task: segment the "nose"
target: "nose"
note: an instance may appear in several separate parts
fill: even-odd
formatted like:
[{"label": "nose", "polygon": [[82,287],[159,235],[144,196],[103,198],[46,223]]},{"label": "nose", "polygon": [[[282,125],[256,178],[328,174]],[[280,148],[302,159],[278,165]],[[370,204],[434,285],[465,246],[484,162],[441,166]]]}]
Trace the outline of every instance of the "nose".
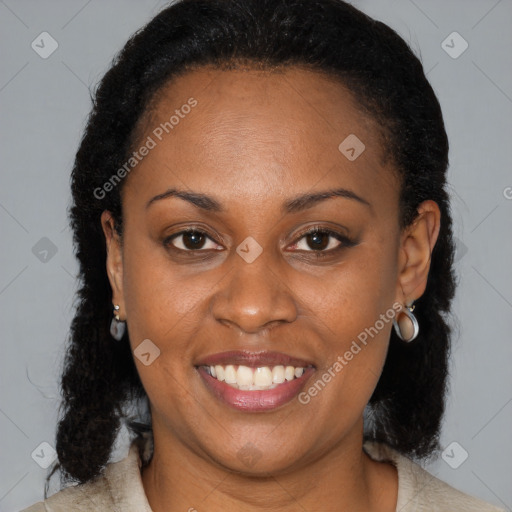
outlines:
[{"label": "nose", "polygon": [[292,323],[297,317],[297,308],[290,285],[286,280],[284,273],[272,266],[264,251],[254,262],[248,263],[236,254],[232,256],[234,268],[223,281],[224,285],[212,298],[211,311],[215,319],[220,322],[244,333],[256,333],[275,326],[281,323]]}]

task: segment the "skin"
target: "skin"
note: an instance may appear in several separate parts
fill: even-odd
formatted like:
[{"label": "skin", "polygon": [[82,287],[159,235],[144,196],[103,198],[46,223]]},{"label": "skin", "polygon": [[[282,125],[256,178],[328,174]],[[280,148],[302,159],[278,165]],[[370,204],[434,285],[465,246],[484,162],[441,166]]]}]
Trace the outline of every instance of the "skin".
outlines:
[{"label": "skin", "polygon": [[[341,84],[315,72],[292,67],[276,73],[245,69],[224,71],[204,68],[188,72],[165,86],[144,126],[142,141],[192,96],[199,102],[134,169],[123,184],[123,240],[113,231],[113,220],[106,210],[101,219],[108,249],[107,266],[114,304],[119,304],[121,319],[126,320],[132,349],[148,338],[162,351],[149,367],[134,359],[150,401],[155,443],[154,458],[141,475],[145,491],[153,511],[259,511],[269,508],[282,511],[311,510],[395,511],[398,485],[397,472],[392,464],[372,461],[362,450],[363,412],[378,381],[384,363],[392,327],[391,321],[305,406],[296,399],[276,409],[260,413],[239,412],[213,398],[193,365],[202,357],[227,350],[276,350],[312,361],[317,369],[308,384],[317,380],[366,328],[373,325],[395,302],[408,303],[424,294],[432,253],[440,228],[440,210],[433,200],[421,203],[417,222],[400,233],[398,221],[399,185],[390,160],[385,160],[381,139],[372,121],[360,113],[350,93]],[[347,197],[325,199],[300,212],[282,213],[281,204],[298,195],[342,187],[351,190],[370,203],[371,207]],[[226,211],[219,213],[205,211],[177,197],[147,202],[171,188],[203,193],[217,199]],[[315,241],[300,233],[317,225],[357,240],[357,245],[345,248],[336,238],[324,235],[321,251],[332,254],[315,260]],[[356,134],[367,148],[355,161],[349,161],[337,148],[349,134]],[[235,250],[250,235],[264,250],[256,260],[248,264]],[[165,246],[164,239],[188,227],[207,232],[203,244],[194,250],[189,237],[181,235]],[[261,456],[252,467],[236,454],[250,442]]]}]

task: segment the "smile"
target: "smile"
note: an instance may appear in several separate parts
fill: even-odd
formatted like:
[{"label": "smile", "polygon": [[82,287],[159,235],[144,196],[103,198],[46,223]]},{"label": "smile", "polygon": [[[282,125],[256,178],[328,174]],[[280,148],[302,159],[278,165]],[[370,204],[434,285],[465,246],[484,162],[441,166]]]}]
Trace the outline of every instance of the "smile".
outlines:
[{"label": "smile", "polygon": [[247,412],[260,412],[277,408],[289,402],[299,394],[306,382],[316,369],[312,366],[300,367],[277,365],[272,367],[268,366],[250,367],[243,365],[231,365],[201,365],[196,368],[210,393],[225,404],[233,408]]},{"label": "smile", "polygon": [[272,367],[266,366],[254,368],[242,365],[213,365],[204,367],[208,373],[219,381],[224,382],[237,389],[253,391],[273,389],[287,381],[293,380],[302,376],[304,372],[304,368],[300,367],[277,365]]}]

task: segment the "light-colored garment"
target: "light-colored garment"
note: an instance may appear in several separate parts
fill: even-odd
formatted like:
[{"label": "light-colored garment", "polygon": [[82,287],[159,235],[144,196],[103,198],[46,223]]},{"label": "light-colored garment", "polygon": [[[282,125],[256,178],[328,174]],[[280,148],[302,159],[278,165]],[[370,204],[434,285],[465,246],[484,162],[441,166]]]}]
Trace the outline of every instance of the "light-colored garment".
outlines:
[{"label": "light-colored garment", "polygon": [[[118,462],[107,465],[104,475],[94,481],[81,485],[69,487],[55,494],[43,502],[38,503],[21,512],[101,512],[152,512],[144,491],[140,473],[141,459],[137,444],[133,443],[126,458]],[[398,496],[396,512],[505,512],[503,510],[459,491],[430,474],[419,465],[385,445],[373,442],[365,442],[364,451],[374,460],[391,462],[396,466],[398,473]]]}]

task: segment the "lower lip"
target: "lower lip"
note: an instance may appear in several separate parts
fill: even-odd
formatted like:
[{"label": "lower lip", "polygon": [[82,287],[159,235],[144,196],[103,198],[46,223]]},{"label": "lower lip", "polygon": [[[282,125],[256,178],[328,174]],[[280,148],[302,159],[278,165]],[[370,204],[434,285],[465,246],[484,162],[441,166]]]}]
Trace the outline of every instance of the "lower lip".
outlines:
[{"label": "lower lip", "polygon": [[237,389],[211,376],[204,367],[201,366],[196,368],[208,388],[215,396],[228,405],[234,408],[248,412],[256,412],[274,409],[289,402],[298,395],[308,379],[316,369],[312,367],[305,368],[303,375],[290,381],[286,381],[275,388],[267,390],[261,390],[247,391]]}]

